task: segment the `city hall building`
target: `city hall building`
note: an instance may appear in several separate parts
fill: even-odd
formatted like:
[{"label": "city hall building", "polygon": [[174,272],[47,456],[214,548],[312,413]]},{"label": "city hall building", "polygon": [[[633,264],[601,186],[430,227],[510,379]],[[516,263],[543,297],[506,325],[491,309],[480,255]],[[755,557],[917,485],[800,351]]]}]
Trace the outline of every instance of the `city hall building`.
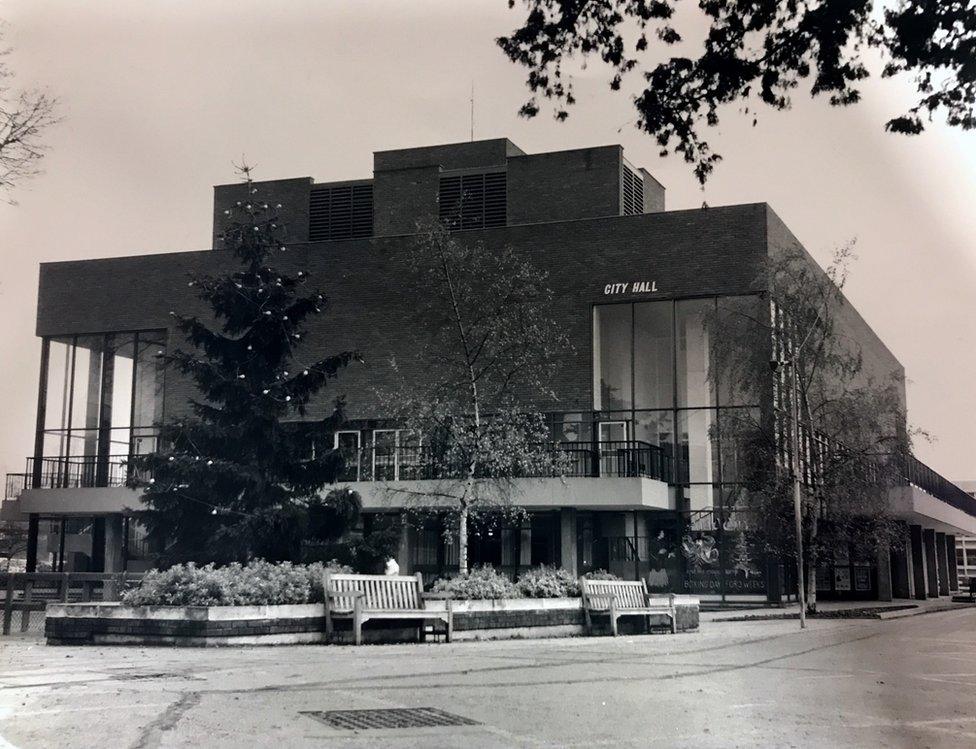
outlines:
[{"label": "city hall building", "polygon": [[[261,200],[281,204],[289,242],[281,264],[306,269],[331,302],[329,312],[311,321],[305,345],[321,354],[357,349],[365,360],[344,370],[308,416],[321,419],[338,393],[346,397],[348,423],[337,434],[322,435],[347,457],[343,482],[361,493],[366,524],[402,515],[390,484],[413,482],[415,493],[425,486],[411,471],[402,433],[380,413],[375,393],[393,383],[389,360],[402,352],[411,301],[400,287],[389,256],[413,241],[418,220],[446,215],[465,197],[454,226],[461,240],[515,248],[546,275],[555,295],[555,317],[573,345],[556,360],[556,407],[546,406],[552,441],[577,457],[566,475],[526,480],[517,501],[529,514],[517,527],[472,529],[471,562],[491,564],[511,574],[538,564],[556,564],[576,574],[602,568],[629,579],[644,578],[653,590],[778,599],[790,591],[791,566],[764,553],[741,522],[715,523],[714,509],[739,489],[739,453],[722,440],[722,423],[744,409],[761,410],[764,398],[717,386],[709,376],[710,341],[702,314],[719,306],[761,310],[760,269],[771,252],[801,245],[768,205],[763,203],[668,211],[663,186],[615,145],[528,155],[506,139],[376,152],[371,179],[319,183],[308,177],[256,183]],[[214,188],[214,250],[41,264],[37,332],[43,341],[36,432],[24,474],[9,477],[4,516],[29,522],[28,568],[91,571],[144,570],[154,557],[133,514],[140,506],[139,492],[125,486],[130,457],[155,450],[158,425],[188,416],[192,388],[174,372],[162,369],[157,353],[184,345],[169,311],[207,315],[187,276],[231,271],[237,260],[218,244],[226,209],[244,195],[240,184]],[[913,459],[891,497],[892,510],[904,523],[904,541],[881,553],[841,548],[816,571],[821,595],[840,599],[944,596],[956,587],[955,536],[976,534],[976,500]],[[436,518],[402,525],[400,570],[438,576],[457,568],[457,546],[445,540]],[[852,307],[839,312],[845,335],[858,342],[870,373],[903,375],[902,366]]]}]

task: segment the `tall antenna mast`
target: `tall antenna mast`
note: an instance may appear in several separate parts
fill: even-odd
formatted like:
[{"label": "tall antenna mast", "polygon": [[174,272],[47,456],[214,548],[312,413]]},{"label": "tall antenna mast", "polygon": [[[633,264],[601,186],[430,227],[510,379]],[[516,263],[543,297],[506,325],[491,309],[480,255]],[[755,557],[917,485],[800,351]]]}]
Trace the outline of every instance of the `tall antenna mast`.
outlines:
[{"label": "tall antenna mast", "polygon": [[474,142],[474,85],[472,80],[471,88],[470,105],[470,140]]}]

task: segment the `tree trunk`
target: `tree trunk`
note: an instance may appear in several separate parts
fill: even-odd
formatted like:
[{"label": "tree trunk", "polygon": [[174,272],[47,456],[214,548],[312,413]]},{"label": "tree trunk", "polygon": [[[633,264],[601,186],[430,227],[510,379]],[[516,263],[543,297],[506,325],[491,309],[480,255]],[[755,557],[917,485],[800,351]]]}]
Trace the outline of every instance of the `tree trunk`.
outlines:
[{"label": "tree trunk", "polygon": [[[807,604],[807,612],[813,614],[817,613],[817,593],[816,574],[818,562],[818,554],[815,546],[812,542],[808,547],[808,560],[809,565],[806,582],[807,588],[806,602]],[[815,527],[816,523],[815,516],[812,522]]]},{"label": "tree trunk", "polygon": [[459,514],[458,525],[458,553],[459,573],[462,575],[468,574],[468,508],[466,504],[462,504]]}]

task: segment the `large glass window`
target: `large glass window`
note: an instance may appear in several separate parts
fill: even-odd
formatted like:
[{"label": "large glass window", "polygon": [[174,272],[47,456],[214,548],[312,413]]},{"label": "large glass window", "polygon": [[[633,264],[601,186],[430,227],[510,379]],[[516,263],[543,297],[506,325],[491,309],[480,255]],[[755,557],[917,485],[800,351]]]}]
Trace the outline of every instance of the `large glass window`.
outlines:
[{"label": "large glass window", "polygon": [[671,407],[674,398],[673,325],[673,303],[669,301],[636,304],[634,311],[634,373],[635,407],[651,409]]},{"label": "large glass window", "polygon": [[713,408],[678,411],[678,450],[680,458],[679,476],[681,483],[718,483],[718,450],[715,438],[716,412]]},{"label": "large glass window", "polygon": [[771,357],[771,342],[767,319],[769,314],[764,314],[764,306],[756,296],[719,297],[715,318],[719,335],[738,344],[735,348],[719,345],[712,365],[718,370],[717,381],[719,404],[723,406],[750,406],[760,404],[760,387],[772,385],[768,362]]},{"label": "large glass window", "polygon": [[628,304],[598,306],[594,310],[593,337],[594,365],[594,407],[598,410],[628,409],[632,407],[632,305]]},{"label": "large glass window", "polygon": [[676,408],[715,406],[712,382],[709,377],[709,366],[710,352],[708,332],[706,328],[706,317],[714,308],[714,299],[677,301],[675,309],[676,343],[676,365],[677,399]]},{"label": "large glass window", "polygon": [[[155,447],[155,434],[162,417],[163,383],[163,366],[158,354],[165,346],[165,331],[67,336],[46,339],[47,356],[42,447],[44,458],[74,459],[57,467],[75,476],[70,483],[85,482],[93,478],[97,460],[105,460],[109,457],[151,452]],[[54,470],[46,465],[43,471]]]}]

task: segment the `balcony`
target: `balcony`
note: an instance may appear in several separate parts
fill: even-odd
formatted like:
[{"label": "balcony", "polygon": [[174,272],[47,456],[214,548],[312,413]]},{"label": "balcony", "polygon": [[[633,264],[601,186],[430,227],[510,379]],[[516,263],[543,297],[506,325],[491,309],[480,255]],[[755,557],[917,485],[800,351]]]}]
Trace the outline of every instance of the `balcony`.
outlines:
[{"label": "balcony", "polygon": [[27,480],[32,489],[64,489],[126,486],[132,469],[127,455],[111,456],[36,457],[28,457],[27,462]]},{"label": "balcony", "polygon": [[[529,489],[526,499],[543,506],[599,504],[608,508],[615,506],[631,508],[650,506],[665,509],[670,508],[667,487],[672,474],[671,457],[661,448],[641,441],[589,443],[560,443],[550,446],[555,460],[544,462],[548,470],[536,472],[528,471],[507,478],[516,480]],[[134,469],[129,455],[92,456],[80,455],[68,457],[34,457],[27,460],[25,504],[21,511],[41,514],[66,512],[87,513],[120,512],[138,506],[139,492],[128,487]],[[466,465],[445,465],[444,460],[436,460],[431,446],[371,446],[347,452],[345,469],[336,479],[341,483],[356,483],[366,508],[396,508],[396,487],[410,486],[406,492],[415,495],[437,494],[445,482],[465,477]],[[489,480],[490,476],[476,471],[476,481]],[[567,487],[566,478],[580,479]]]},{"label": "balcony", "polygon": [[902,480],[909,485],[916,487],[954,508],[976,518],[976,499],[910,454],[901,458],[899,467]]},{"label": "balcony", "polygon": [[[551,446],[553,470],[542,472],[525,471],[516,478],[648,478],[670,483],[673,474],[671,457],[660,447],[639,441],[610,441],[591,443],[564,442]],[[345,467],[338,480],[345,482],[377,482],[427,480],[445,480],[465,478],[467,467],[460,461],[454,466],[437,457],[432,446],[414,445],[383,446],[371,445],[357,450],[344,451]],[[476,471],[474,479],[492,478],[484,472]]]},{"label": "balcony", "polygon": [[25,473],[7,473],[6,477],[4,501],[13,501],[17,499],[23,491],[29,487],[30,483],[30,475]]}]

